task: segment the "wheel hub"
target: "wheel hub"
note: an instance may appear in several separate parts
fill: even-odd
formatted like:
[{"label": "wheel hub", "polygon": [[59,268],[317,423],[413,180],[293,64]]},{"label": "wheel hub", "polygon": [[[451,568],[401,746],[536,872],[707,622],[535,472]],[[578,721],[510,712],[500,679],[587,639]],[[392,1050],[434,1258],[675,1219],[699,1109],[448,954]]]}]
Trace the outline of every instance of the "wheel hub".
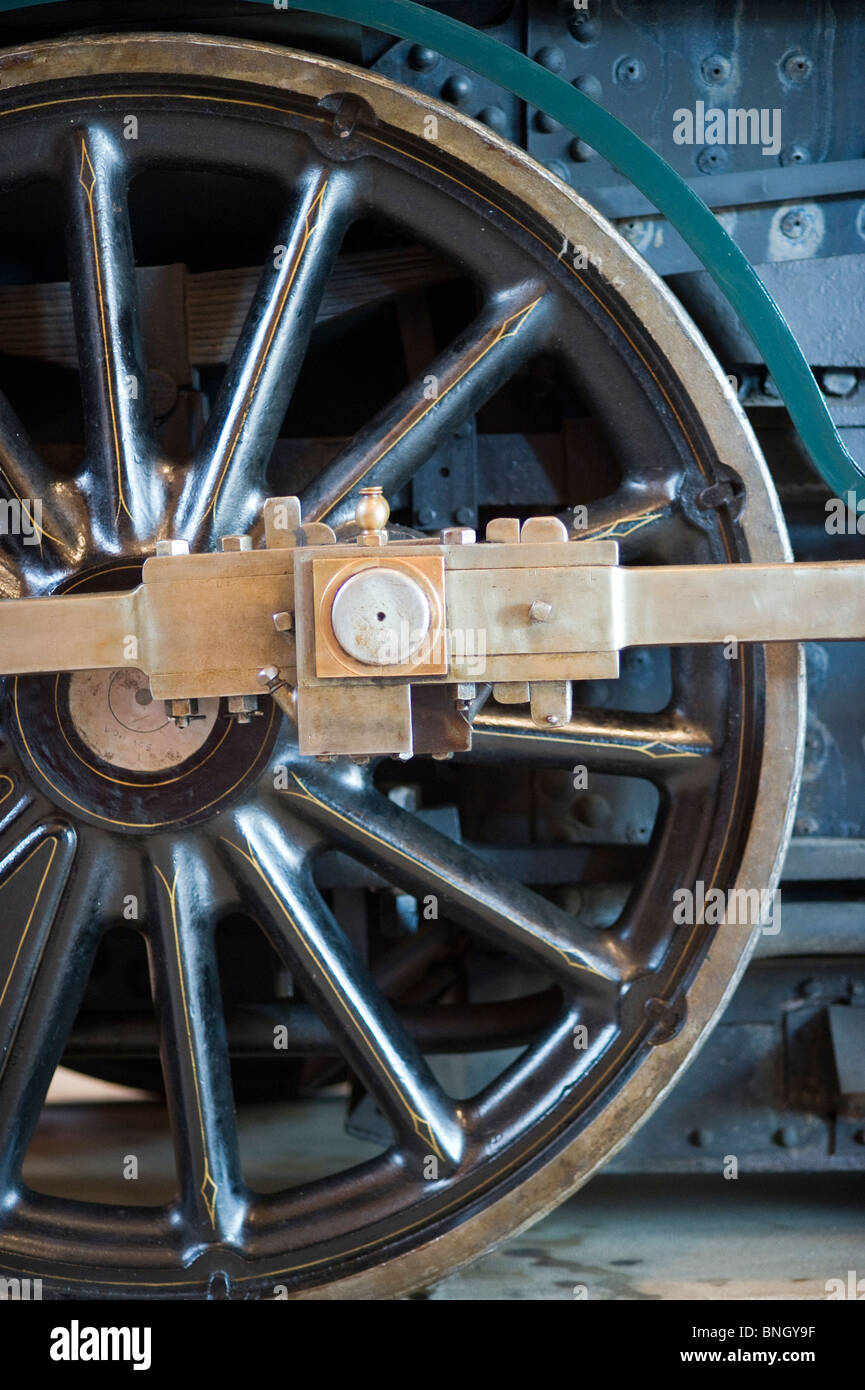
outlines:
[{"label": "wheel hub", "polygon": [[199,717],[182,729],[166,712],[163,702],[152,699],[147,676],[138,669],[120,668],[111,670],[75,672],[70,676],[67,695],[70,716],[77,735],[100,760],[114,767],[140,773],[151,773],[177,767],[189,759],[205,744],[215,725],[219,710],[219,700],[204,700],[199,703]]}]

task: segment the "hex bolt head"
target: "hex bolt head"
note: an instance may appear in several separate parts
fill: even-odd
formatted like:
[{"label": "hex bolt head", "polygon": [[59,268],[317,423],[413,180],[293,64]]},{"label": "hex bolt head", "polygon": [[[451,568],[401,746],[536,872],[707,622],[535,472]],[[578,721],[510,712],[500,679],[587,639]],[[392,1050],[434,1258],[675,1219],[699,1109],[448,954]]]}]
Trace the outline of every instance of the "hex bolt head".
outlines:
[{"label": "hex bolt head", "polygon": [[199,710],[198,698],[178,698],[164,701],[166,713],[169,719],[173,721],[178,729],[185,729],[192,720],[199,720],[205,717]]},{"label": "hex bolt head", "polygon": [[552,613],[552,605],[546,601],[540,600],[535,600],[530,604],[529,611],[529,617],[531,622],[536,623],[542,623],[548,621]]},{"label": "hex bolt head", "polygon": [[248,551],[252,550],[252,538],[247,535],[228,535],[221,538],[220,544],[222,552],[231,552]]},{"label": "hex bolt head", "polygon": [[155,550],[157,556],[161,557],[183,555],[189,554],[190,547],[188,541],[181,538],[175,539],[167,539],[157,540]]},{"label": "hex bolt head", "polygon": [[288,611],[283,611],[273,614],[273,620],[275,629],[280,632],[292,631],[294,624],[294,617],[292,612]]},{"label": "hex bolt head", "polygon": [[441,543],[447,545],[459,545],[472,544],[476,542],[476,531],[469,527],[452,527],[443,529],[440,534]]},{"label": "hex bolt head", "polygon": [[258,707],[258,696],[254,695],[245,695],[227,697],[227,707],[228,713],[236,723],[243,724],[249,723],[253,717],[261,715],[262,711]]}]

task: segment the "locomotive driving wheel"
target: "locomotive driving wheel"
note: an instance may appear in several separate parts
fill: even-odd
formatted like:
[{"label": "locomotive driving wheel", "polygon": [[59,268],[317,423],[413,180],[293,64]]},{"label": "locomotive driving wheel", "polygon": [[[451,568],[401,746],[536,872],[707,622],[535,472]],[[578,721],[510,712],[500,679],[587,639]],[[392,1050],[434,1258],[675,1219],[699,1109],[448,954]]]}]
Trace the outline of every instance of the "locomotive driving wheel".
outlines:
[{"label": "locomotive driving wheel", "polygon": [[[786,841],[800,758],[801,679],[796,648],[673,648],[654,664],[639,652],[618,682],[583,684],[568,724],[538,729],[516,690],[475,690],[473,751],[447,760],[302,759],[290,724],[269,698],[259,716],[205,702],[190,723],[164,713],[134,669],[5,680],[0,817],[0,1268],[40,1277],[51,1296],[204,1297],[215,1279],[233,1297],[387,1297],[427,1284],[529,1223],[587,1180],[662,1099],[724,1006],[755,942],[751,928],[674,922],[676,888],[773,889]],[[62,196],[85,428],[83,455],[72,469],[42,458],[5,402],[0,413],[0,465],[7,500],[40,499],[39,536],[3,539],[3,596],[130,588],[160,540],[206,548],[253,533],[267,492],[280,492],[295,386],[327,403],[356,389],[315,341],[316,312],[341,248],[426,248],[461,290],[425,312],[432,348],[400,379],[386,358],[393,343],[368,334],[364,349],[386,387],[356,432],[323,448],[300,493],[305,519],[348,526],[361,484],[382,485],[398,522],[411,527],[411,482],[448,439],[484,440],[490,464],[476,475],[479,519],[551,508],[509,459],[502,425],[542,382],[544,420],[588,422],[568,513],[584,537],[616,536],[630,563],[729,563],[790,558],[779,506],[746,419],[708,349],[663,285],[597,213],[520,151],[452,110],[350,66],[254,44],[195,37],[128,36],[37,45],[5,63],[0,120],[0,184],[6,199],[39,182]],[[157,435],[140,333],[133,194],[155,172],[181,184],[184,175],[265,179],[280,212],[245,322],[189,457],[172,456]],[[64,1059],[94,1073],[165,1091],[177,1169],[173,1193],[162,1205],[101,1202],[34,1191],[22,1174],[51,1076]],[[146,944],[151,984],[115,1009],[101,1050],[89,981],[111,930],[133,927]],[[317,1105],[338,1106],[369,1147],[311,1179],[293,1155]],[[238,1113],[273,1098],[287,1175],[279,1190],[259,1191],[238,1141]],[[282,988],[238,1002],[231,980],[265,941]],[[597,974],[554,943],[591,943]],[[610,808],[628,804],[629,829],[613,833]],[[469,305],[460,323],[435,309]]]}]

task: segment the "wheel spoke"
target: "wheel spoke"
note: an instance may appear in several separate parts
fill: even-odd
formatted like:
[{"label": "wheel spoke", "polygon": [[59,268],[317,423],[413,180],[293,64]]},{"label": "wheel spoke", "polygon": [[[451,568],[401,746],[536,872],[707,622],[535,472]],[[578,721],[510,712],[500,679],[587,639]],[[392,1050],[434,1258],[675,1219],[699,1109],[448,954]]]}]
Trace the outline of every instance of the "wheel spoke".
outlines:
[{"label": "wheel spoke", "polygon": [[237,816],[237,838],[226,839],[225,846],[250,898],[255,902],[276,949],[297,970],[306,991],[316,1003],[341,1050],[389,1119],[398,1143],[421,1162],[431,1154],[450,1169],[458,1164],[463,1150],[463,1134],[456,1109],[435,1080],[416,1045],[409,1038],[315,887],[308,869],[287,844],[273,818],[245,810]]},{"label": "wheel spoke", "polygon": [[405,811],[373,789],[359,786],[338,775],[330,777],[305,772],[292,774],[288,795],[301,801],[310,821],[327,829],[338,843],[343,841],[356,856],[387,873],[392,880],[414,892],[433,893],[457,919],[490,937],[498,946],[520,953],[536,967],[542,963],[553,975],[572,986],[586,970],[613,982],[624,978],[627,965],[614,941],[578,926],[563,910],[518,882],[495,876],[481,858]]},{"label": "wheel spoke", "polygon": [[[571,1060],[573,1071],[565,1086],[570,1091],[599,1059],[616,1032],[615,1010],[610,1007],[611,1000],[590,992],[571,1008],[564,1011],[516,1059],[493,1080],[472,1108],[472,1120],[482,1129],[489,1125],[489,1116],[509,1104],[517,1104],[540,1117],[543,1104],[534,1100],[538,1074],[551,1059],[564,1054]],[[574,1047],[575,1032],[580,1028],[585,1029],[586,1047],[577,1052]]]},{"label": "wheel spoke", "polygon": [[[657,405],[649,391],[639,395],[630,392],[627,411],[621,407],[622,393],[626,390],[630,371],[623,361],[608,360],[604,372],[595,371],[592,353],[582,335],[570,333],[562,323],[560,338],[561,358],[571,383],[578,387],[582,399],[599,425],[620,470],[623,490],[637,496],[644,494],[652,504],[658,496],[671,498],[680,484],[684,467],[692,453],[680,430],[674,427],[669,433],[665,448],[646,450],[646,440],[657,439]],[[675,418],[671,410],[668,419],[672,422]]]},{"label": "wheel spoke", "polygon": [[197,1240],[229,1242],[238,1238],[247,1206],[241,1176],[229,1058],[213,937],[214,924],[205,914],[209,877],[207,863],[188,848],[175,847],[171,860],[162,867],[154,858],[153,898],[159,927],[148,934],[157,1014],[159,1020],[162,1063],[181,1188],[181,1206],[188,1229]]},{"label": "wheel spoke", "polygon": [[632,560],[644,550],[647,542],[656,542],[660,534],[668,534],[672,521],[671,507],[675,478],[666,488],[657,482],[648,487],[624,485],[609,497],[592,503],[587,509],[586,525],[574,526],[575,512],[567,513],[562,518],[569,526],[574,539],[611,539],[618,543],[622,562]]},{"label": "wheel spoke", "polygon": [[21,1167],[52,1076],[59,1062],[86,986],[102,927],[91,909],[104,890],[108,864],[76,852],[76,836],[66,827],[47,825],[29,852],[4,878],[0,886],[3,950],[0,971],[0,1190],[6,1197],[19,1181]]},{"label": "wheel spoke", "polygon": [[492,300],[463,335],[430,364],[424,376],[413,381],[335,457],[301,495],[303,514],[307,520],[327,519],[331,526],[351,518],[354,508],[354,491],[362,485],[381,485],[387,495],[404,485],[441,442],[482,406],[536,351],[548,321],[542,288],[531,285]]},{"label": "wheel spoke", "polygon": [[592,771],[643,776],[655,782],[665,780],[685,767],[710,761],[714,752],[712,737],[705,729],[673,712],[651,715],[601,710],[576,710],[567,725],[555,730],[545,731],[534,725],[528,712],[515,712],[489,701],[474,719],[472,756],[491,761],[566,768],[581,765]]},{"label": "wheel spoke", "polygon": [[0,884],[35,844],[44,826],[44,805],[40,808],[32,791],[18,776],[4,770],[0,774]]},{"label": "wheel spoke", "polygon": [[294,389],[312,331],[321,297],[350,217],[349,187],[341,175],[318,170],[308,179],[286,232],[279,237],[280,253],[264,271],[211,416],[190,468],[174,529],[204,549],[224,532],[247,530],[260,509],[261,493],[250,487],[250,479],[261,481]]},{"label": "wheel spoke", "polygon": [[89,525],[76,490],[57,483],[37,455],[30,440],[5,397],[0,394],[0,491],[9,503],[17,503],[20,510],[17,527],[8,526],[4,535],[4,549],[12,552],[17,566],[26,572],[38,563],[42,572],[60,568],[67,570],[82,560],[89,534]]},{"label": "wheel spoke", "polygon": [[[680,777],[672,778],[663,791],[652,838],[652,857],[643,875],[636,883],[611,931],[642,970],[654,969],[663,957],[677,929],[672,905],[666,912],[658,911],[658,903],[673,902],[670,889],[665,886],[669,881],[671,864],[680,865],[678,883],[693,882],[695,866],[684,857],[682,825],[689,827],[688,847],[698,843],[711,824],[714,810],[714,799],[706,794],[706,785],[684,771]],[[709,934],[711,927],[698,923],[697,929]],[[686,926],[677,928],[685,934],[694,928]]]},{"label": "wheel spoke", "polygon": [[104,547],[111,549],[122,534],[138,540],[154,538],[164,515],[164,486],[157,465],[147,377],[140,335],[135,268],[126,197],[127,170],[117,145],[105,132],[95,127],[80,129],[73,140],[69,162],[67,203],[70,273],[87,435],[88,466],[94,473],[89,501]]}]

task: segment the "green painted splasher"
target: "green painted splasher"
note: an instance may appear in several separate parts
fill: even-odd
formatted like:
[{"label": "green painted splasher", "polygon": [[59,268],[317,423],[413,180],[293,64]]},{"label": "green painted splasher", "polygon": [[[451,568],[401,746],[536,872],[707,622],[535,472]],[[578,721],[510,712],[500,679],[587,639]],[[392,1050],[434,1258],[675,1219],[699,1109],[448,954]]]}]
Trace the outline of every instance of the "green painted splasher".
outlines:
[{"label": "green painted splasher", "polygon": [[[648,197],[694,251],[729,300],[761,352],[806,449],[827,486],[839,497],[861,488],[865,475],[844,446],[809,366],[777,306],[745,256],[703,202],[656,152],[608,112],[565,81],[524,55],[460,21],[421,7],[412,0],[287,0],[274,8],[290,8],[347,20],[427,46],[478,73],[550,115],[581,138]],[[273,5],[274,0],[250,0]]]}]

